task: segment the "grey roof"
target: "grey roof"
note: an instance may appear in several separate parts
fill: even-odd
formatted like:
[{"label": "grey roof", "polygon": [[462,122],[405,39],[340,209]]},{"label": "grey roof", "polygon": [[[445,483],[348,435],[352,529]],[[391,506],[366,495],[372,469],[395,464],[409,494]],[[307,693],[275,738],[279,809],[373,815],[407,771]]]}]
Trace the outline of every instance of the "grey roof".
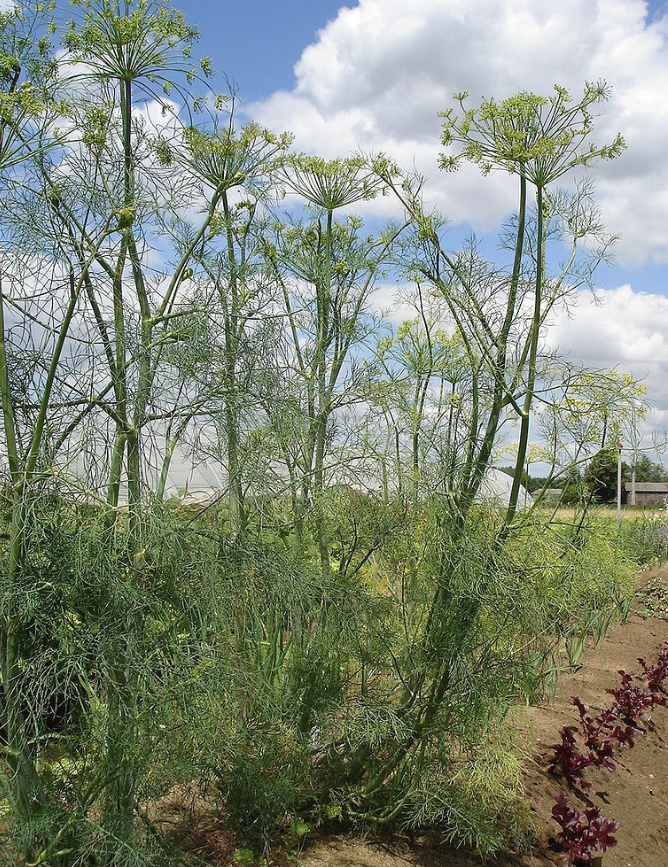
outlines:
[{"label": "grey roof", "polygon": [[[635,482],[635,493],[668,493],[668,482]],[[629,494],[632,490],[632,482],[625,482],[625,489]]]}]

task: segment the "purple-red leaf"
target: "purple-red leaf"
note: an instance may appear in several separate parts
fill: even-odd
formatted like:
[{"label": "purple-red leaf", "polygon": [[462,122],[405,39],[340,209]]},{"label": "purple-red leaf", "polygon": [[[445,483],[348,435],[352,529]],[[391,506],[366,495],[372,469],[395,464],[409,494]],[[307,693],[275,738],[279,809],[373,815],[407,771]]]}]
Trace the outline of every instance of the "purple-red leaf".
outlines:
[{"label": "purple-red leaf", "polygon": [[552,815],[561,829],[558,836],[564,850],[560,857],[561,864],[570,865],[580,862],[589,863],[592,859],[592,855],[596,850],[603,852],[617,843],[614,833],[619,829],[619,824],[601,815],[599,807],[590,807],[581,812],[571,805],[570,800],[562,791],[555,796],[555,804],[552,809]]}]

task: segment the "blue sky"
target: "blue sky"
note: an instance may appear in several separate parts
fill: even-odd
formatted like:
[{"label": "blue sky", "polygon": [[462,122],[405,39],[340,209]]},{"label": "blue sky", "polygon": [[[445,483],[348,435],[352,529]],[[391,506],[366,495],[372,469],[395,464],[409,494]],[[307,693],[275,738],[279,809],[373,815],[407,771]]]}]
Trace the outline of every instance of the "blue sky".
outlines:
[{"label": "blue sky", "polygon": [[222,3],[217,0],[175,0],[175,5],[185,13],[189,22],[198,26],[201,32],[200,46],[202,54],[212,57],[217,72],[226,74],[237,84],[243,99],[254,100],[266,98],[275,90],[292,88],[295,78],[293,68],[305,47],[316,39],[316,32],[336,16],[343,3],[333,0],[247,0],[243,3]]}]

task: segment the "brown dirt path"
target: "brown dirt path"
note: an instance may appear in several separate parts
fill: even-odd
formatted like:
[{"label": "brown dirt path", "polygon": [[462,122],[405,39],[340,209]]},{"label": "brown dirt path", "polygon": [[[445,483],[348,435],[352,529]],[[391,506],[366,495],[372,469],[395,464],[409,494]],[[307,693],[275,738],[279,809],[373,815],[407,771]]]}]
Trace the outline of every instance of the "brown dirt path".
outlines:
[{"label": "brown dirt path", "polygon": [[[651,664],[656,661],[659,650],[668,640],[668,621],[657,618],[645,619],[633,613],[625,623],[614,626],[599,647],[587,647],[580,658],[581,667],[576,673],[561,675],[554,702],[518,710],[533,746],[533,758],[527,763],[525,778],[526,795],[540,825],[532,855],[505,854],[484,862],[473,854],[449,849],[422,836],[361,839],[342,834],[317,838],[299,858],[303,867],[471,867],[486,863],[506,867],[547,867],[558,862],[553,840],[558,828],[551,818],[551,809],[561,781],[549,772],[550,745],[557,741],[560,727],[577,723],[577,713],[571,698],[577,694],[587,706],[596,712],[610,705],[613,699],[604,691],[619,684],[618,670],[623,668],[633,675],[641,673],[637,657],[643,657]],[[616,761],[616,771],[588,772],[591,800],[606,816],[619,822],[618,845],[608,850],[603,858],[603,867],[668,867],[668,708],[657,707],[633,749],[623,751]],[[668,568],[647,572],[642,579],[657,576],[668,582]],[[577,798],[570,792],[572,802],[577,803]]]}]

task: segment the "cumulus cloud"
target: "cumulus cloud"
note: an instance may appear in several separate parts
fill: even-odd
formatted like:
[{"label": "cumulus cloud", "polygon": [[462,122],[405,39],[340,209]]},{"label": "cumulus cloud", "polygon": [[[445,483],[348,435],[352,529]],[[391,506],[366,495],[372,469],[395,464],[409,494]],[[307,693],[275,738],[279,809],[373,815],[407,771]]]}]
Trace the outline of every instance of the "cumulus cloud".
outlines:
[{"label": "cumulus cloud", "polygon": [[597,369],[614,368],[620,372],[629,373],[646,384],[653,411],[642,429],[647,433],[668,429],[668,296],[634,291],[628,284],[612,290],[599,291],[594,298],[590,293],[581,292],[568,316],[564,310],[557,315],[547,334],[547,344],[573,360]]},{"label": "cumulus cloud", "polygon": [[[304,51],[295,66],[296,86],[248,107],[248,112],[271,128],[293,130],[298,148],[330,157],[361,149],[387,152],[406,168],[414,164],[425,175],[428,200],[454,223],[469,222],[480,232],[493,232],[516,206],[517,183],[500,172],[483,179],[472,165],[452,175],[437,171],[440,130],[439,111],[451,105],[454,92],[469,91],[471,106],[484,97],[502,98],[526,89],[547,95],[555,83],[566,86],[577,99],[585,81],[606,80],[612,97],[595,119],[594,142],[610,142],[619,130],[625,138],[629,149],[617,160],[600,164],[595,171],[597,198],[610,231],[622,236],[616,250],[619,264],[633,267],[668,263],[668,164],[665,155],[668,126],[668,14],[654,15],[644,0],[563,0],[558,4],[541,0],[360,0],[354,8],[343,8]],[[645,380],[656,408],[646,429],[668,427],[668,298],[626,286],[599,293],[599,304],[583,293],[569,317],[557,317],[547,342],[595,369],[615,367]],[[392,287],[383,286],[375,301],[380,307],[392,308]],[[364,206],[387,216],[391,200],[379,199]],[[401,306],[392,309],[391,320],[404,319],[409,311]]]},{"label": "cumulus cloud", "polygon": [[577,97],[585,80],[606,79],[614,95],[596,124],[596,141],[605,142],[621,130],[629,149],[619,160],[597,168],[598,197],[610,230],[623,236],[617,252],[624,263],[668,262],[668,192],[668,162],[664,158],[668,129],[668,18],[651,19],[644,0],[563,0],[559,5],[545,0],[362,0],[353,9],[345,8],[319,33],[317,41],[305,49],[295,66],[296,84],[291,92],[282,91],[249,106],[248,112],[270,127],[293,130],[299,148],[329,156],[362,149],[387,151],[406,167],[415,163],[427,177],[430,200],[455,222],[468,221],[484,231],[493,228],[515,206],[515,184],[501,174],[481,180],[473,166],[453,176],[436,170],[440,125],[437,112],[450,105],[453,92],[467,90],[474,105],[484,96],[501,98],[525,89],[547,94],[555,82],[568,87]]}]

